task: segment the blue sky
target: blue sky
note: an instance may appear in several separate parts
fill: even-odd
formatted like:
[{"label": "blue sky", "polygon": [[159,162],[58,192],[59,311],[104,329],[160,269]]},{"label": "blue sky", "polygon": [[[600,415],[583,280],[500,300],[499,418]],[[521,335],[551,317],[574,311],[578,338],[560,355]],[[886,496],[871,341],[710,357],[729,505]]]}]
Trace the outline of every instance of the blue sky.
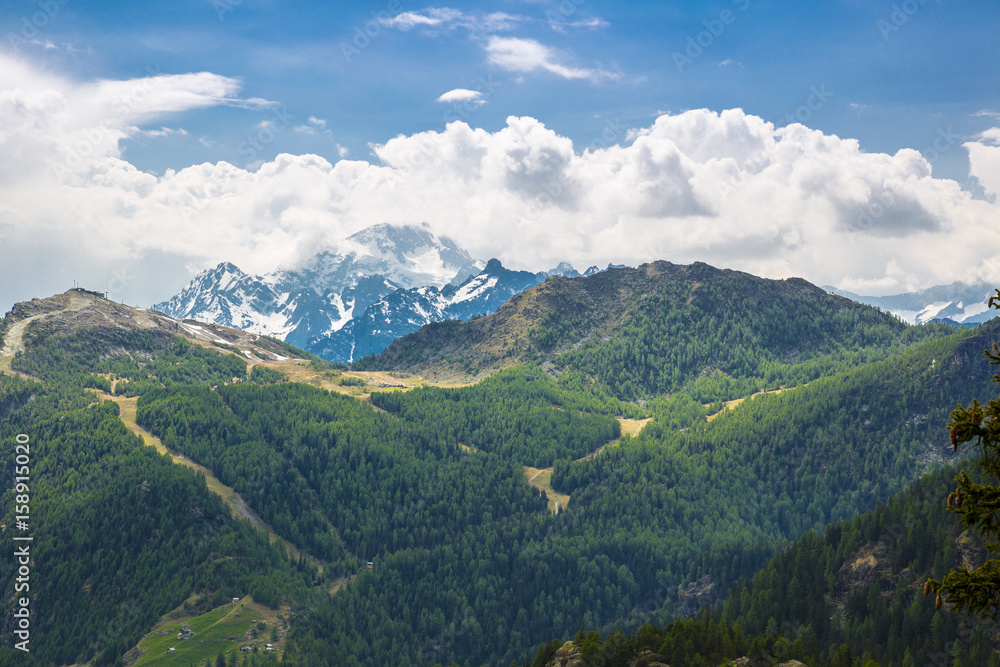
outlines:
[{"label": "blue sky", "polygon": [[[276,138],[259,157],[269,159],[279,152],[313,152],[336,161],[338,144],[360,159],[370,157],[367,145],[400,134],[443,129],[446,119],[462,118],[481,128],[499,130],[508,115],[530,115],[583,146],[603,133],[608,124],[641,125],[665,111],[739,108],[783,126],[790,114],[825,132],[858,139],[866,151],[893,152],[906,146],[926,151],[944,128],[966,137],[989,127],[991,119],[975,113],[1000,110],[1000,6],[995,2],[767,2],[760,0],[717,2],[450,2],[441,4],[466,14],[463,19],[399,30],[383,24],[408,12],[429,15],[431,6],[410,0],[347,3],[216,0],[87,3],[68,0],[40,30],[37,39],[51,46],[23,45],[22,50],[52,69],[82,78],[137,78],[150,71],[174,74],[207,71],[243,80],[243,95],[275,101],[301,125],[311,117],[325,120],[329,134],[319,136],[288,132]],[[217,108],[162,120],[188,131],[188,137],[126,142],[126,155],[139,167],[156,171],[209,161],[244,159],[237,149],[270,111]],[[615,77],[571,79],[544,70],[517,72],[491,62],[485,48],[491,36],[533,39],[553,50],[559,63],[578,69],[604,70]],[[454,108],[435,99],[454,88],[487,92],[486,105]],[[14,26],[41,11],[38,2],[15,0],[1,9],[4,23]],[[967,169],[966,157],[956,150],[934,166],[942,175],[963,178]],[[806,108],[814,89],[831,93],[816,110]],[[511,16],[501,28],[484,27],[490,13]]]},{"label": "blue sky", "polygon": [[[981,202],[995,203],[992,129],[1000,125],[1000,5],[993,0],[827,1],[612,2],[597,0],[513,0],[427,3],[410,0],[340,3],[302,1],[214,0],[91,3],[78,0],[9,0],[0,7],[0,52],[10,72],[0,86],[14,100],[53,88],[65,99],[151,84],[169,100],[131,105],[124,113],[94,111],[66,131],[69,146],[91,126],[114,125],[83,158],[110,160],[154,177],[150,191],[177,190],[170,174],[185,171],[184,189],[194,192],[192,167],[211,173],[203,191],[223,190],[233,179],[218,175],[219,165],[232,165],[261,189],[261,169],[283,154],[389,167],[388,176],[427,185],[378,151],[394,138],[445,137],[448,122],[459,121],[494,138],[505,133],[509,117],[531,118],[545,128],[531,135],[554,141],[504,155],[560,155],[568,139],[570,155],[631,145],[660,119],[704,108],[715,115],[732,108],[781,128],[797,122],[835,143],[856,140],[857,154],[895,156],[908,148],[919,152],[942,192],[940,205],[922,200],[911,230],[957,231],[956,194],[943,180],[954,181],[970,200],[960,204],[982,220]],[[268,206],[286,207],[257,221],[262,236],[213,245],[212,252],[158,246],[127,221],[149,214],[144,226],[156,225],[145,194],[117,223],[111,219],[107,178],[77,183],[56,168],[34,182],[72,200],[74,208],[133,239],[92,259],[73,260],[95,281],[108,283],[114,265],[157,264],[168,278],[132,278],[121,291],[134,299],[156,299],[214,261],[260,257],[262,238],[277,249],[253,269],[297,260],[295,242],[274,240],[275,224],[284,238],[303,233],[302,222],[286,222],[304,207],[302,191],[275,193]],[[919,269],[929,259],[891,245],[906,222],[891,227],[863,230],[882,251],[864,268],[832,265],[804,277],[869,291],[899,290],[976,276]],[[774,275],[810,273],[819,247],[792,261],[779,245],[743,258],[717,241],[693,242],[671,227],[679,218],[673,209],[658,216],[640,212],[646,230],[662,227],[664,236],[648,246],[676,261],[704,260]],[[438,197],[457,196],[455,214],[429,209],[401,222],[427,221],[479,253],[494,253],[509,263],[533,269],[559,257],[559,242],[533,256],[498,240],[467,214],[476,203],[451,187]],[[343,199],[338,186],[315,185],[332,190],[327,202],[312,207],[335,218],[320,235],[326,243],[390,214]],[[597,253],[583,240],[565,245],[566,256],[578,263],[654,259],[639,252]],[[7,253],[32,215],[11,203],[12,213],[0,213],[0,235],[6,224]],[[764,222],[754,243],[762,248],[778,237],[797,250],[808,244],[800,230],[770,229]],[[876,184],[861,166],[869,205],[878,205],[877,192],[902,192],[886,174]],[[709,226],[717,219],[719,239],[732,219],[695,205],[688,223]],[[11,107],[10,128],[42,127],[58,115],[25,122],[31,104]],[[593,228],[605,232],[625,223],[610,210]],[[992,276],[992,253],[972,258],[981,277]],[[19,285],[3,302],[41,288],[8,276]],[[735,156],[736,147],[715,145],[716,159]],[[503,218],[522,217],[511,229],[522,229],[532,221],[516,211]],[[449,137],[437,160],[457,155]],[[214,206],[205,199],[191,209],[207,216]],[[697,190],[701,179],[688,168],[689,185]],[[745,144],[730,128],[719,135]],[[970,164],[970,150],[980,151],[977,169]],[[25,150],[8,138],[7,153]],[[570,216],[579,202],[558,205]],[[924,212],[941,223],[922,223]]]}]

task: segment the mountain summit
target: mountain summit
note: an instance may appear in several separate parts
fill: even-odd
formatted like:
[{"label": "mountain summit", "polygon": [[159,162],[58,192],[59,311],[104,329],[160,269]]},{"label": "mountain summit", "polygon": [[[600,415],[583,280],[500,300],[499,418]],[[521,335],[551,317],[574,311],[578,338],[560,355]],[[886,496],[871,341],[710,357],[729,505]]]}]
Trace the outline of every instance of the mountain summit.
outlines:
[{"label": "mountain summit", "polygon": [[[382,223],[360,231],[294,266],[283,268],[261,276],[249,275],[228,261],[197,275],[178,295],[152,308],[181,319],[195,319],[277,337],[333,361],[346,362],[384,350],[390,342],[431,322],[447,319],[468,319],[474,315],[492,313],[514,295],[554,275],[581,275],[565,261],[551,271],[539,273],[506,270],[496,258],[487,263],[474,259],[450,238],[435,235],[426,224],[399,226]],[[598,270],[592,266],[587,275]]]},{"label": "mountain summit", "polygon": [[493,314],[467,322],[438,322],[393,342],[381,356],[363,362],[364,367],[423,373],[482,373],[522,363],[541,363],[556,370],[575,370],[602,381],[616,395],[630,399],[673,392],[697,378],[724,393],[747,378],[769,375],[776,381],[778,365],[814,364],[801,366],[806,375],[821,371],[819,359],[828,354],[884,355],[884,341],[906,336],[907,326],[892,315],[826,292],[802,279],[770,280],[731,270],[721,270],[702,263],[681,266],[661,260],[634,268],[611,268],[586,277],[554,277],[513,297]]}]

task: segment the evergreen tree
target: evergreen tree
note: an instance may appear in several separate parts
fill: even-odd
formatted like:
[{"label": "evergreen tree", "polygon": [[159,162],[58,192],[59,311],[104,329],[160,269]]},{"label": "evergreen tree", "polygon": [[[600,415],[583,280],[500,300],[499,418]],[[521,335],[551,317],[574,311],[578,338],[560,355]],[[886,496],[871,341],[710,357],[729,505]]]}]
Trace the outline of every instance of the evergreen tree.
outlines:
[{"label": "evergreen tree", "polygon": [[[974,482],[964,469],[956,478],[959,487],[948,498],[948,510],[960,515],[964,528],[978,530],[988,551],[1000,556],[1000,487],[987,480],[1000,478],[1000,399],[995,399],[984,405],[975,399],[970,407],[959,406],[951,414],[952,421],[949,425],[951,444],[955,450],[968,443],[974,443],[980,457],[976,466],[985,479],[983,483]],[[936,606],[940,607],[946,598],[949,606],[954,610],[996,620],[1000,619],[1000,559],[992,558],[973,570],[964,565],[950,571],[941,581],[930,579],[924,586],[925,595],[933,591],[937,594]],[[995,342],[991,349],[984,352],[992,365],[1000,364],[1000,349]],[[989,300],[989,306],[1000,309],[1000,289]],[[1000,383],[1000,374],[994,374],[993,380]]]}]

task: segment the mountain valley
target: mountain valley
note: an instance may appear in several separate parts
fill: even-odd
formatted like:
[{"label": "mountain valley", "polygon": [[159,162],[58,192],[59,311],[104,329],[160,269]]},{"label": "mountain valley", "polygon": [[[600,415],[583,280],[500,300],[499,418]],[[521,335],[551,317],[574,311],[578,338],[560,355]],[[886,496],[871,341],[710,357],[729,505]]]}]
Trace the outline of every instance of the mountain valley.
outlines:
[{"label": "mountain valley", "polygon": [[[6,442],[26,433],[32,443],[33,657],[37,664],[131,664],[166,646],[143,636],[182,617],[197,627],[236,597],[281,613],[280,651],[251,653],[239,664],[549,664],[557,655],[604,656],[605,664],[632,665],[643,650],[671,665],[713,665],[739,658],[799,659],[810,665],[921,665],[949,644],[962,665],[995,664],[994,628],[964,625],[914,590],[926,575],[985,554],[946,513],[940,493],[956,464],[944,426],[955,402],[990,396],[990,372],[980,352],[1000,340],[1000,327],[991,322],[964,331],[940,324],[916,326],[798,280],[773,281],[708,266],[655,263],[542,281],[488,264],[460,284],[395,290],[381,300],[459,317],[457,295],[506,284],[514,296],[482,317],[426,325],[345,368],[268,336],[124,306],[82,290],[19,304],[2,320],[1,431]],[[3,495],[3,549],[14,550],[13,491]],[[218,639],[219,653],[237,655],[242,635]],[[163,664],[184,664],[192,654],[181,642],[176,655],[158,657]],[[0,660],[14,660],[7,623]],[[70,609],[93,608],[84,623]],[[167,456],[142,443],[157,438]],[[381,330],[387,320],[372,320],[366,331]]]}]

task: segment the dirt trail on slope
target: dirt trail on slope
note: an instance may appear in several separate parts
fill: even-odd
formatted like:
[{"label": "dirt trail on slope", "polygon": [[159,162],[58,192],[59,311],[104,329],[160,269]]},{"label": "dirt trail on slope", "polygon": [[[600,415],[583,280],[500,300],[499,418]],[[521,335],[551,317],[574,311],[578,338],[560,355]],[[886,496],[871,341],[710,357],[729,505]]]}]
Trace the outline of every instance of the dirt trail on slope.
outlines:
[{"label": "dirt trail on slope", "polygon": [[70,311],[78,311],[87,307],[88,303],[87,299],[76,295],[70,295],[68,307],[27,317],[13,324],[4,335],[0,351],[0,372],[13,374],[31,379],[37,379],[15,370],[11,369],[11,363],[17,352],[23,352],[25,348],[23,337],[29,325],[37,320],[58,315]]},{"label": "dirt trail on slope", "polygon": [[[560,493],[554,490],[551,485],[552,467],[540,469],[527,466],[523,466],[529,486],[545,491],[548,501],[548,508],[551,513],[556,514],[566,508],[571,498],[569,495]],[[634,419],[619,418],[622,435],[637,435],[651,419],[638,420]],[[616,445],[620,442],[621,438],[617,438],[606,443],[596,450],[576,460],[575,462],[583,461],[594,457],[608,447]]]},{"label": "dirt trail on slope", "polygon": [[707,421],[710,422],[727,411],[733,410],[745,401],[761,395],[772,394],[779,394],[793,389],[808,386],[809,382],[804,384],[790,387],[783,387],[776,389],[757,392],[751,395],[725,402],[721,410],[707,417]]},{"label": "dirt trail on slope", "polygon": [[[271,542],[280,541],[292,559],[298,560],[300,553],[296,547],[276,534],[270,526],[259,517],[256,513],[234,489],[224,484],[207,468],[176,452],[170,450],[157,438],[137,424],[136,417],[138,397],[128,398],[120,396],[111,397],[104,394],[104,397],[117,403],[120,409],[120,419],[130,431],[141,437],[146,445],[154,447],[161,455],[165,454],[170,456],[174,463],[204,473],[208,489],[224,500],[229,507],[234,517],[249,520],[254,527],[266,534]],[[317,563],[321,574],[323,567]]]}]

